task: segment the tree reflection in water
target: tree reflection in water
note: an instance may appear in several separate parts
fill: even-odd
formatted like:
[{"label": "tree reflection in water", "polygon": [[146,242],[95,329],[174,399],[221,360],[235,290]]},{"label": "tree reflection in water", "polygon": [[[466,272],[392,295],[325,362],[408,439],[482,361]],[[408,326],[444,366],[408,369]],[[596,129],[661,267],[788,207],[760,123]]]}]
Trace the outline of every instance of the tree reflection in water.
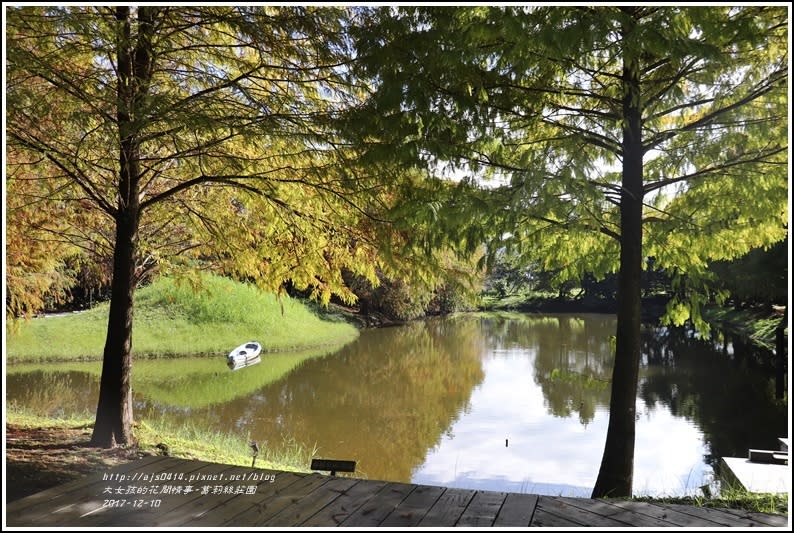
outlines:
[{"label": "tree reflection in water", "polygon": [[[221,360],[137,361],[134,376],[136,418],[151,416],[237,434],[273,446],[282,443],[285,436],[309,449],[317,443],[320,456],[359,460],[358,476],[406,481],[442,441],[451,440],[458,422],[473,413],[472,396],[488,383],[484,373],[485,362],[497,361],[509,374],[510,386],[538,387],[535,401],[512,412],[539,421],[535,408],[564,425],[572,418],[589,431],[575,433],[583,438],[601,425],[608,410],[615,320],[611,315],[544,315],[511,313],[461,316],[413,323],[405,326],[363,331],[360,339],[334,354],[267,354],[259,367],[230,374]],[[683,418],[703,434],[704,463],[714,466],[716,456],[744,456],[749,448],[777,448],[777,437],[787,435],[787,404],[774,400],[774,380],[770,357],[735,339],[702,339],[687,329],[649,328],[644,329],[638,412],[669,411],[673,417]],[[68,415],[96,409],[98,365],[89,363],[7,366],[7,402],[46,415]],[[516,419],[479,421],[475,416],[469,424],[487,424],[495,435],[519,430]],[[561,426],[544,423],[542,440],[553,443]],[[509,417],[512,405],[496,404],[493,416]],[[506,399],[514,397],[503,381],[494,384]],[[587,446],[603,445],[602,436],[593,434]],[[519,368],[526,368],[525,375],[515,375]]]},{"label": "tree reflection in water", "polygon": [[703,433],[710,452],[703,460],[713,467],[717,459],[726,456],[746,456],[748,448],[778,449],[777,437],[788,435],[788,410],[786,401],[774,400],[774,377],[771,354],[738,339],[731,339],[721,336],[704,339],[691,330],[682,328],[659,328],[646,331],[643,337],[643,366],[646,370],[640,382],[639,396],[649,409],[658,404],[664,405],[676,416],[683,417],[697,425]]}]

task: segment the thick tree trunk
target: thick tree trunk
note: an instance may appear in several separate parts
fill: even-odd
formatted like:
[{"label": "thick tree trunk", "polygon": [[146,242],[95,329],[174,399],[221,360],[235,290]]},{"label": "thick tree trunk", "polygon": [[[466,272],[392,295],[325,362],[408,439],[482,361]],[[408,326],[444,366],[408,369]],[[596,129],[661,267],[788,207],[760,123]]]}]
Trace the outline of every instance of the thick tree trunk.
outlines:
[{"label": "thick tree trunk", "polygon": [[133,444],[132,426],[133,418],[131,380],[133,307],[133,296],[135,285],[135,235],[137,231],[137,215],[124,214],[117,215],[112,287],[106,342],[104,350],[99,399],[93,434],[91,441],[94,446],[110,447],[120,444]]},{"label": "thick tree trunk", "polygon": [[131,379],[133,310],[134,289],[137,281],[135,267],[136,244],[140,215],[139,183],[141,174],[139,124],[135,120],[144,114],[144,98],[151,80],[152,60],[151,40],[153,32],[152,22],[156,7],[139,7],[137,11],[138,27],[137,35],[133,38],[130,7],[118,6],[115,11],[118,24],[117,45],[117,117],[119,136],[119,164],[118,203],[115,214],[116,232],[111,299],[98,405],[92,441],[94,445],[105,447],[133,443],[132,426],[133,416]]},{"label": "thick tree trunk", "polygon": [[632,490],[635,435],[636,402],[641,344],[640,336],[641,314],[642,242],[643,157],[639,73],[636,63],[624,59],[623,79],[625,94],[623,101],[623,114],[625,121],[623,132],[623,165],[620,213],[621,226],[620,245],[620,268],[618,278],[618,306],[616,340],[616,353],[612,381],[609,422],[604,452],[597,480],[592,493],[592,497],[621,496],[631,496]]}]

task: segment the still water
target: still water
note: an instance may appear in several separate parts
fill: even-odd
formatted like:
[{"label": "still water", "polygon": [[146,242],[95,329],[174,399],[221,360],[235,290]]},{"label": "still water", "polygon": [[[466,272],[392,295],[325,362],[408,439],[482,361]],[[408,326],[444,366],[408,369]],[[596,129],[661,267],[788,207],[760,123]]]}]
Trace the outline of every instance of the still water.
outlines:
[{"label": "still water", "polygon": [[[135,361],[133,372],[136,416],[164,418],[246,436],[268,446],[282,446],[287,435],[320,457],[357,460],[357,475],[369,478],[457,487],[571,496],[589,496],[597,475],[606,435],[615,320],[611,315],[464,315],[363,332],[358,340],[333,353],[267,354],[260,364],[231,373],[222,358]],[[658,328],[645,331],[637,410],[634,491],[637,495],[692,495],[712,480],[712,465],[719,456],[745,455],[748,448],[776,447],[776,437],[788,434],[786,405],[773,400],[773,383],[767,372],[736,343],[699,340],[687,331]],[[98,392],[99,363],[7,367],[7,400],[46,414],[78,413],[95,409]]]}]

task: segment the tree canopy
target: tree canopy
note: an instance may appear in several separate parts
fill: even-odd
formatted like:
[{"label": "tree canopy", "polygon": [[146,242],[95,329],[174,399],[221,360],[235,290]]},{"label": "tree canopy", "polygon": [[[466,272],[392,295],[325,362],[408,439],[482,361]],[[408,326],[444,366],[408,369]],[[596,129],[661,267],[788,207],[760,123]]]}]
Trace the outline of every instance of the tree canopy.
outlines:
[{"label": "tree canopy", "polygon": [[[564,281],[617,273],[618,319],[609,434],[595,495],[631,493],[642,271],[652,265],[673,277],[674,296],[666,320],[702,324],[698,308],[708,297],[724,298],[709,269],[711,261],[732,259],[782,240],[787,233],[788,9],[778,6],[553,6],[376,8],[187,6],[134,7],[24,7],[7,9],[7,186],[18,193],[11,233],[14,266],[26,264],[21,230],[60,237],[31,251],[29,260],[50,274],[37,287],[59,287],[58,258],[79,252],[104,255],[112,272],[112,297],[94,442],[129,442],[132,411],[129,378],[134,287],[152,268],[213,267],[278,292],[287,282],[327,303],[332,295],[353,300],[344,273],[375,281],[382,270],[434,286],[439,267],[466,269],[438,250],[447,247],[472,253],[485,243],[491,260],[506,250]],[[39,305],[35,296],[16,308]],[[446,173],[458,183],[433,179]],[[9,280],[25,288],[23,275]],[[46,216],[49,207],[64,217]]]},{"label": "tree canopy", "polygon": [[[487,183],[489,225],[500,244],[490,247],[493,255],[506,246],[522,250],[528,263],[540,256],[547,270],[559,268],[559,279],[579,279],[587,271],[600,277],[619,268],[617,248],[623,148],[623,59],[630,54],[636,57],[640,85],[637,97],[642,127],[644,255],[654,258],[654,266],[703,283],[709,261],[739,257],[751,249],[779,242],[787,233],[787,98],[786,9],[731,7],[567,8],[545,6],[533,8],[405,8],[396,15],[389,8],[372,12],[361,36],[362,63],[377,80],[379,89],[369,101],[372,130],[380,132],[372,150],[398,146],[406,160],[446,163],[468,178]],[[688,309],[672,317],[679,323],[694,315]]]},{"label": "tree canopy", "polygon": [[[151,267],[213,259],[227,272],[259,281],[261,287],[277,291],[286,278],[303,287],[314,287],[325,301],[334,293],[350,298],[338,273],[341,266],[372,278],[370,239],[357,221],[378,209],[370,189],[378,185],[346,164],[348,155],[327,127],[329,120],[357,94],[342,68],[351,59],[341,24],[342,12],[333,9],[283,8],[34,8],[10,9],[8,25],[8,136],[11,147],[33,153],[51,169],[46,179],[61,189],[57,201],[79,203],[78,210],[95,210],[106,225],[128,207],[117,205],[121,185],[135,188],[141,220],[136,266],[139,274]],[[132,184],[119,182],[119,146],[132,142],[131,155],[141,166]]]},{"label": "tree canopy", "polygon": [[346,11],[329,8],[116,6],[112,7],[21,7],[7,10],[7,135],[9,146],[24,156],[6,162],[10,180],[34,170],[50,192],[42,196],[40,205],[76,217],[90,211],[94,222],[84,234],[86,240],[106,242],[112,252],[112,296],[94,441],[100,444],[130,442],[132,413],[130,383],[132,313],[134,287],[151,268],[212,266],[277,292],[287,280],[327,303],[332,293],[352,301],[341,275],[343,269],[374,280],[377,248],[372,222],[383,208],[381,183],[351,163],[351,149],[340,143],[331,126],[335,115],[358,98],[359,89],[351,82],[346,65],[352,59],[345,31]]},{"label": "tree canopy", "polygon": [[783,239],[787,231],[787,11],[784,7],[690,6],[534,7],[378,8],[367,12],[358,35],[364,73],[377,81],[366,113],[374,119],[362,124],[374,153],[394,153],[411,165],[449,165],[473,182],[491,181],[479,194],[479,216],[458,217],[491,243],[491,253],[510,248],[558,273],[558,281],[618,272],[618,327],[609,434],[595,495],[631,495],[634,417],[640,346],[639,328],[642,267],[650,262],[672,275],[676,296],[668,307],[668,320],[678,324],[690,318],[703,328],[698,308],[710,295],[708,267],[710,261],[733,258]]}]

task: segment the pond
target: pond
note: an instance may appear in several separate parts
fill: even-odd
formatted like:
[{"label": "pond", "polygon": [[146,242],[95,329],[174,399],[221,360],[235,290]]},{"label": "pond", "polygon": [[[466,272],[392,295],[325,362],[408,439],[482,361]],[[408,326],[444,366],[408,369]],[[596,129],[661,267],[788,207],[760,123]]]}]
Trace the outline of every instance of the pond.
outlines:
[{"label": "pond", "polygon": [[[162,417],[248,437],[276,447],[288,436],[323,458],[357,460],[357,475],[367,478],[457,487],[570,496],[588,496],[597,476],[607,428],[615,317],[607,315],[482,314],[429,320],[401,326],[363,331],[358,340],[336,351],[264,355],[260,364],[233,372],[226,369],[224,357],[136,361],[132,369],[136,417]],[[634,491],[637,495],[697,495],[700,486],[710,482],[715,457],[745,455],[748,448],[776,447],[776,437],[787,435],[788,406],[775,400],[772,377],[736,344],[699,340],[696,335],[681,329],[649,328],[645,331],[637,407]],[[7,366],[7,400],[49,415],[93,411],[98,397],[99,363]]]}]

